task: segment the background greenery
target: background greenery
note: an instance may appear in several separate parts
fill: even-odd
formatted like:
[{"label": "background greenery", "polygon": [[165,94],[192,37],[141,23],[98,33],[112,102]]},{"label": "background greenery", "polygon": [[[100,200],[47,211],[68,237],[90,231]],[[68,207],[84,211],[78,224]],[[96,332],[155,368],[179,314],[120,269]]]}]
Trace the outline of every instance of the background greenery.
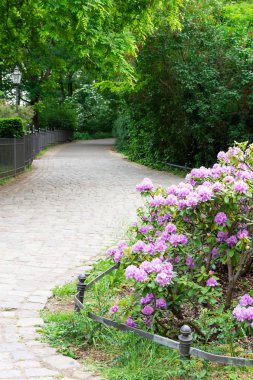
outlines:
[{"label": "background greenery", "polygon": [[2,5],[4,20],[0,27],[0,41],[3,53],[0,62],[0,96],[7,98],[11,96],[12,86],[9,75],[15,65],[19,65],[23,75],[21,88],[24,102],[34,107],[33,126],[44,128],[72,128],[77,132],[76,138],[99,136],[110,136],[112,132],[117,136],[117,146],[131,158],[147,164],[162,162],[168,162],[191,166],[212,163],[218,151],[226,148],[235,141],[253,140],[253,33],[253,3],[249,0],[192,0],[151,1],[77,0],[73,2],[57,1],[46,1],[4,0]]},{"label": "background greenery", "polygon": [[253,140],[253,64],[252,47],[253,5],[249,2],[212,1],[208,0],[196,1],[187,2],[183,12],[183,25],[181,30],[173,31],[165,25],[158,28],[146,41],[139,54],[136,68],[138,81],[134,91],[124,94],[114,126],[118,141],[118,147],[127,153],[131,158],[145,163],[160,161],[192,165],[209,164],[213,162],[217,152],[226,148],[235,141]]}]

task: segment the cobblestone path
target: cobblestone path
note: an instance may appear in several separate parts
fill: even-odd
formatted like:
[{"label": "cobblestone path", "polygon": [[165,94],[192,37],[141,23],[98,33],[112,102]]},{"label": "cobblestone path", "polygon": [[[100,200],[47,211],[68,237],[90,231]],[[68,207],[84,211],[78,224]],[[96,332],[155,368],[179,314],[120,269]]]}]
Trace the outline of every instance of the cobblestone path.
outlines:
[{"label": "cobblestone path", "polygon": [[60,379],[64,380],[77,379],[91,380],[100,379],[99,375],[86,373],[84,368],[72,359],[57,354],[55,350],[38,341],[36,326],[42,322],[39,317],[39,310],[43,308],[54,286],[74,278],[92,262],[104,253],[105,249],[115,241],[116,233],[120,235],[135,217],[135,209],[141,202],[139,196],[134,192],[135,184],[140,182],[143,177],[151,177],[154,183],[167,185],[178,182],[178,177],[155,171],[127,161],[111,150],[112,140],[102,140],[70,143],[52,148],[40,159],[34,161],[32,172],[24,174],[8,185],[0,188],[0,379],[45,380]]}]

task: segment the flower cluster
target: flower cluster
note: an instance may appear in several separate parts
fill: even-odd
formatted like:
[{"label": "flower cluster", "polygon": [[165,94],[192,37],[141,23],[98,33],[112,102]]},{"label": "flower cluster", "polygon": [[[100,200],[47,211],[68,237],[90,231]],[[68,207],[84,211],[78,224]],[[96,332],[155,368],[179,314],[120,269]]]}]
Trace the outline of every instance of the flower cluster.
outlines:
[{"label": "flower cluster", "polygon": [[107,251],[107,256],[109,257],[113,257],[115,263],[119,263],[123,255],[125,249],[129,247],[125,241],[121,241],[116,248],[112,248],[108,250]]},{"label": "flower cluster", "polygon": [[[228,269],[224,269],[226,265],[230,265],[230,273],[236,273],[240,268],[241,263],[246,266],[250,259],[249,251],[252,246],[249,222],[252,218],[253,180],[253,146],[245,143],[231,148],[226,152],[219,152],[218,157],[218,162],[210,168],[201,167],[193,170],[186,176],[185,181],[170,186],[166,188],[159,187],[155,189],[151,179],[145,178],[135,189],[147,198],[144,207],[138,209],[138,222],[134,223],[131,229],[132,235],[131,244],[127,245],[125,241],[119,243],[117,247],[110,249],[107,254],[115,263],[119,263],[125,274],[126,280],[130,279],[135,291],[135,299],[132,305],[133,313],[125,323],[135,328],[139,320],[150,326],[153,321],[156,312],[164,313],[168,311],[167,305],[172,305],[171,309],[180,310],[181,303],[186,302],[190,294],[196,291],[195,297],[205,304],[221,299],[219,280],[219,275],[227,276]],[[232,314],[238,319],[250,321],[253,304],[246,304],[249,299],[245,296]],[[189,294],[189,284],[198,284],[193,286]],[[114,315],[115,306],[109,312]],[[215,293],[216,300],[211,299]]]},{"label": "flower cluster", "polygon": [[141,263],[140,267],[133,265],[128,266],[125,271],[126,278],[131,278],[138,282],[146,282],[149,275],[153,275],[155,282],[161,286],[165,286],[169,284],[173,277],[173,268],[172,264],[168,261],[163,261],[158,258],[156,258],[151,261],[146,260]]},{"label": "flower cluster", "polygon": [[240,298],[239,303],[234,309],[232,313],[238,322],[242,322],[246,321],[249,322],[251,327],[253,328],[253,298],[248,294],[246,294]]}]

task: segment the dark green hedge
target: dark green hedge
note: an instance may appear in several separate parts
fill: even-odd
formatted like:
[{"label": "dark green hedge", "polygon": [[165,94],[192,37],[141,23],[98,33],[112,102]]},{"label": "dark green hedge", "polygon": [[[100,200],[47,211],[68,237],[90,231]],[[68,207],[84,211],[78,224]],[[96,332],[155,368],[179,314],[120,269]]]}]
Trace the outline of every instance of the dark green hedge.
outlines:
[{"label": "dark green hedge", "polygon": [[[253,142],[253,87],[252,64],[252,37],[250,32],[253,28],[253,19],[249,18],[250,26],[244,21],[247,11],[241,21],[236,18],[226,19],[225,6],[228,1],[212,0],[191,0],[186,6],[182,31],[172,31],[165,26],[155,31],[154,36],[150,36],[140,50],[136,67],[138,81],[134,91],[124,95],[118,118],[114,124],[114,128],[119,149],[124,150],[131,159],[146,163],[153,163],[158,161],[191,166],[210,165],[216,161],[218,151],[225,150],[236,141],[240,142],[245,141]],[[237,15],[241,15],[240,6],[233,1],[234,13],[239,6]],[[225,17],[220,18],[223,11]],[[238,28],[236,22],[240,23]]]},{"label": "dark green hedge", "polygon": [[11,138],[15,137],[17,138],[21,138],[24,136],[25,128],[24,124],[22,119],[18,117],[14,118],[0,118],[0,138]]}]

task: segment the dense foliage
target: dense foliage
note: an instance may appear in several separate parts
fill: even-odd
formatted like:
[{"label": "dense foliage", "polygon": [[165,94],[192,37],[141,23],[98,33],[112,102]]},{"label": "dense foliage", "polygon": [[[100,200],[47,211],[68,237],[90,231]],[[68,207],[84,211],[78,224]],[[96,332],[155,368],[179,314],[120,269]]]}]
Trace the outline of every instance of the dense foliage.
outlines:
[{"label": "dense foliage", "polygon": [[24,136],[25,128],[23,121],[21,118],[15,117],[17,118],[0,118],[0,138],[11,138],[15,137],[18,139],[23,137]]},{"label": "dense foliage", "polygon": [[[166,333],[176,321],[183,322],[188,319],[198,334],[204,335],[198,327],[198,320],[206,309],[215,314],[218,308],[220,314],[227,318],[226,310],[229,310],[234,303],[234,297],[243,296],[233,314],[239,322],[245,321],[245,333],[252,333],[253,321],[253,298],[248,294],[244,295],[238,286],[239,281],[252,271],[253,257],[252,233],[253,157],[253,146],[246,143],[229,149],[227,153],[221,151],[218,156],[219,162],[210,168],[193,169],[184,182],[165,188],[160,187],[155,190],[151,180],[146,178],[136,188],[147,200],[145,206],[138,210],[139,221],[132,229],[133,235],[129,246],[124,240],[115,248],[109,250],[108,254],[124,271],[132,290],[108,311],[114,315],[119,315],[124,322],[131,326],[162,327]],[[225,326],[215,324],[216,331],[222,332]],[[246,286],[248,293],[250,284]]]},{"label": "dense foliage", "polygon": [[47,101],[41,103],[39,107],[38,118],[38,124],[40,128],[53,130],[54,129],[70,129],[74,130],[76,126],[76,114],[75,109],[69,105],[56,102],[52,99],[51,102]]},{"label": "dense foliage", "polygon": [[[178,22],[177,10],[181,0],[153,0],[149,1],[143,0],[136,1],[128,0],[123,1],[107,0],[78,0],[72,1],[56,0],[35,1],[19,0],[8,1],[3,0],[1,4],[2,17],[3,21],[0,26],[0,41],[1,49],[0,72],[0,91],[8,95],[11,88],[10,74],[17,63],[23,73],[22,82],[22,90],[25,94],[24,100],[33,106],[48,97],[52,97],[61,102],[68,96],[72,95],[81,78],[86,78],[103,82],[103,87],[111,87],[115,89],[132,87],[134,83],[134,69],[132,64],[136,56],[138,45],[149,34],[153,31],[160,18],[160,10],[167,10],[167,23],[175,26]],[[38,124],[36,115],[33,123]]]},{"label": "dense foliage", "polygon": [[252,48],[253,6],[250,2],[234,2],[211,0],[200,1],[196,0],[187,3],[184,9],[184,18],[182,30],[172,31],[166,26],[158,28],[154,34],[147,39],[139,54],[137,64],[137,84],[135,90],[124,95],[118,118],[115,124],[119,148],[127,152],[132,159],[144,162],[165,161],[180,164],[196,165],[213,163],[216,153],[237,141],[253,140],[253,70]]},{"label": "dense foliage", "polygon": [[112,99],[108,96],[103,95],[99,92],[97,88],[92,85],[86,84],[75,90],[72,97],[69,101],[76,113],[77,122],[76,125],[76,131],[82,133],[86,133],[92,135],[103,132],[104,133],[109,133],[112,131],[113,117],[114,116],[113,109],[113,103]]}]

